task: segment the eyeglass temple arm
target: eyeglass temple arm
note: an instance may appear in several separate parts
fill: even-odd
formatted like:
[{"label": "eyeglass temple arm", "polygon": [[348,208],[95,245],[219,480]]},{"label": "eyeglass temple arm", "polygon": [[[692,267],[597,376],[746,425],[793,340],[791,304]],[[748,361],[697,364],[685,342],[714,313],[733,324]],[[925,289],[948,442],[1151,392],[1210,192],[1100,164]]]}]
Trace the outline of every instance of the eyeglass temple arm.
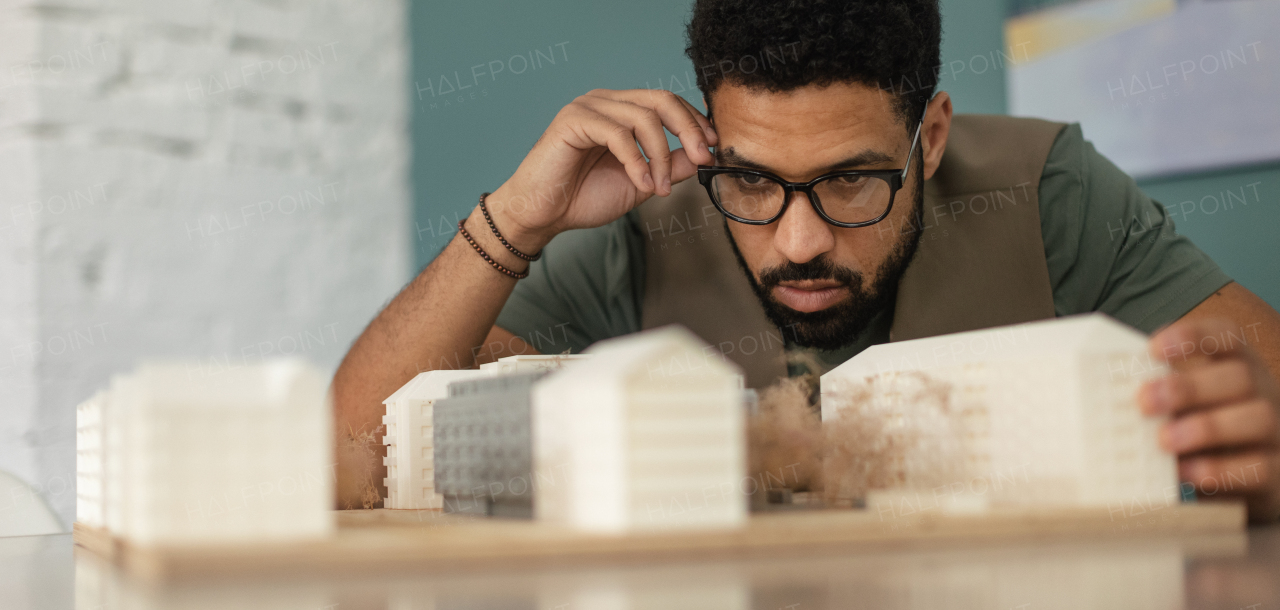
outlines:
[{"label": "eyeglass temple arm", "polygon": [[932,99],[932,97],[926,102],[925,109],[917,126],[906,163],[901,174],[901,180],[905,181],[907,175],[909,171],[914,152],[918,143],[924,120],[927,115],[927,108]]}]

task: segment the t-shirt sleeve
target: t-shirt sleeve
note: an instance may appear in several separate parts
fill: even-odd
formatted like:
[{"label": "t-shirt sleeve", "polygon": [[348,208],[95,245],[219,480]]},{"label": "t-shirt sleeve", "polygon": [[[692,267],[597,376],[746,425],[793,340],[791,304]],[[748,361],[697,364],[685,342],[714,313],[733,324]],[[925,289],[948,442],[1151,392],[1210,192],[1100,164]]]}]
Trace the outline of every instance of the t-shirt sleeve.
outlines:
[{"label": "t-shirt sleeve", "polygon": [[602,227],[568,231],[557,236],[545,247],[541,258],[531,264],[528,277],[519,281],[498,317],[496,325],[523,338],[541,354],[578,353],[596,341],[638,331],[640,327],[640,299],[643,288],[643,246],[630,214]]},{"label": "t-shirt sleeve", "polygon": [[1103,312],[1148,334],[1180,318],[1231,280],[1209,257],[1184,236],[1177,234],[1164,206],[1146,196],[1129,176],[1096,151],[1091,143],[1085,140],[1078,123],[1066,127],[1052,146],[1039,187],[1041,221],[1056,313],[1060,316],[1094,311]]}]

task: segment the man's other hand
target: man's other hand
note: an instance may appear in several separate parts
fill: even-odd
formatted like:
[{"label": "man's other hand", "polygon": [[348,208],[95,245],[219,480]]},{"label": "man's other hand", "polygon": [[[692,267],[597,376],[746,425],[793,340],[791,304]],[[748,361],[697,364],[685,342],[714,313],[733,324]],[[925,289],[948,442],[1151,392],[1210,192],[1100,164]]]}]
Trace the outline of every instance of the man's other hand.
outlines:
[{"label": "man's other hand", "polygon": [[1240,498],[1246,500],[1252,521],[1274,521],[1280,513],[1280,384],[1252,345],[1258,331],[1219,319],[1182,319],[1153,336],[1148,347],[1153,357],[1170,365],[1171,374],[1145,383],[1139,393],[1139,402],[1146,415],[1168,415],[1171,419],[1162,426],[1159,438],[1162,447],[1178,456],[1179,478],[1192,484],[1202,498]]}]

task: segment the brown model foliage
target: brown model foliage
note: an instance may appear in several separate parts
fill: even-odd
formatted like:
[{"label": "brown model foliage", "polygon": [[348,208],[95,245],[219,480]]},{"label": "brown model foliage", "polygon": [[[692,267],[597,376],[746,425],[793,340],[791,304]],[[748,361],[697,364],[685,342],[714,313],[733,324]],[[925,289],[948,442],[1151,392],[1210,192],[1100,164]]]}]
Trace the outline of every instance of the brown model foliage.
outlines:
[{"label": "brown model foliage", "polygon": [[749,473],[759,481],[775,481],[782,478],[785,486],[795,491],[812,491],[821,486],[822,458],[822,429],[818,412],[810,404],[811,383],[804,378],[784,378],[774,385],[760,391],[757,412],[748,421],[748,449]]},{"label": "brown model foliage", "polygon": [[868,490],[901,488],[930,489],[964,479],[965,469],[959,411],[954,403],[951,385],[918,372],[876,374],[858,382],[837,384],[828,390],[823,399],[836,402],[836,417],[824,423],[824,496],[827,504],[860,503]]},{"label": "brown model foliage", "polygon": [[[343,500],[339,508],[346,510],[361,508],[367,509],[374,508],[382,502],[377,476],[382,458],[385,453],[385,447],[378,438],[384,431],[383,425],[371,431],[363,430],[357,432],[349,427],[345,432],[340,432],[337,445],[338,483],[337,497]],[[361,505],[356,507],[353,497]]]},{"label": "brown model foliage", "polygon": [[[963,478],[958,413],[950,386],[921,373],[885,374],[829,388],[823,399],[836,401],[838,416],[827,422],[821,421],[818,407],[810,401],[818,381],[818,372],[798,377],[786,378],[760,392],[757,413],[748,419],[749,459],[750,474],[762,481],[784,478],[786,486],[795,491],[822,491],[826,502],[834,506],[861,503],[868,490],[906,487],[929,488]],[[809,371],[821,370],[806,361]]]}]

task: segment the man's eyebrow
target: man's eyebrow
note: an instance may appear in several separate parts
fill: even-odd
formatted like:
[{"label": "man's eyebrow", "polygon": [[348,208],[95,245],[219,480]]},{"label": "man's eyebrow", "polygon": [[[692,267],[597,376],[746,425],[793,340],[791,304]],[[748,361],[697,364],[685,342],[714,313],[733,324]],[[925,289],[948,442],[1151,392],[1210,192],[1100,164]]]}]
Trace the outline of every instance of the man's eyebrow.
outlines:
[{"label": "man's eyebrow", "polygon": [[[842,169],[854,169],[874,165],[889,163],[895,160],[884,152],[867,149],[838,162],[819,169],[817,173],[825,173]],[[737,153],[732,146],[725,149],[717,149],[716,158],[719,165],[740,167],[765,171],[772,171],[772,169],[751,160]]]}]

